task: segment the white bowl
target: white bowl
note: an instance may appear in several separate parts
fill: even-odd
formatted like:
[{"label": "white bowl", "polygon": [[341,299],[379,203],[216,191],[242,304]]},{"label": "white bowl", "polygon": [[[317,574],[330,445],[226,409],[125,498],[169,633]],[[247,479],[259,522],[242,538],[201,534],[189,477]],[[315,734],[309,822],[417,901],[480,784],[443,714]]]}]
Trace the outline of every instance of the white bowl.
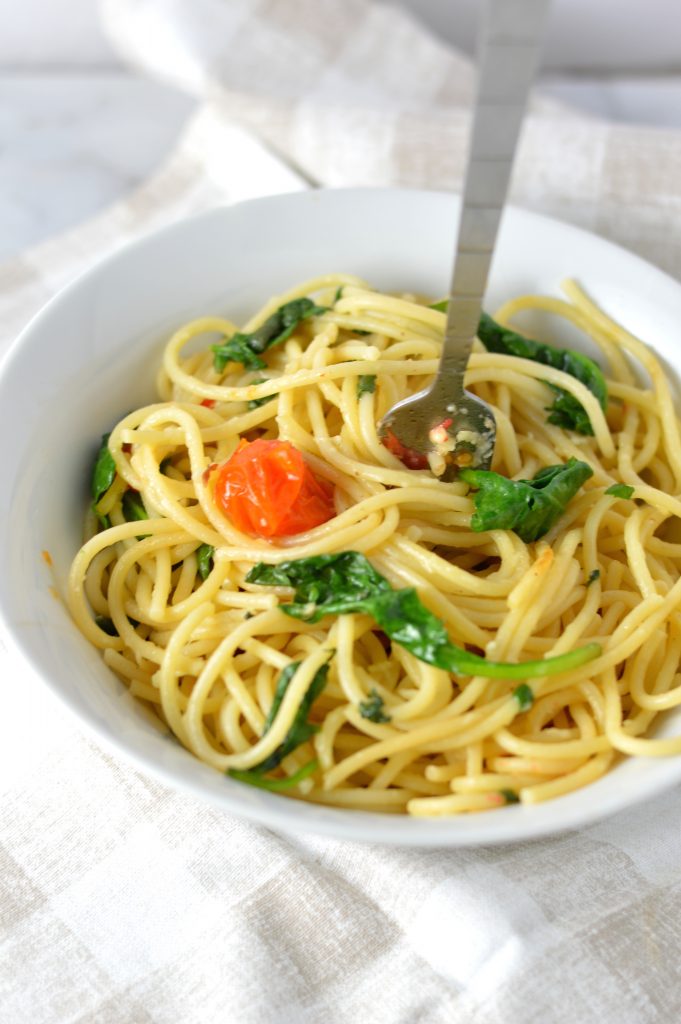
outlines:
[{"label": "white bowl", "polygon": [[[338,270],[358,274],[380,288],[443,295],[448,283],[459,200],[450,195],[398,190],[339,190],[266,198],[207,213],[152,234],[97,265],[48,304],[24,331],[5,360],[0,377],[0,435],[4,440],[4,465],[0,480],[0,617],[9,641],[96,737],[142,770],[233,813],[281,830],[322,833],[348,839],[417,846],[453,846],[522,840],[581,825],[661,791],[681,779],[681,759],[627,759],[593,785],[535,807],[512,806],[488,812],[433,821],[316,806],[257,790],[218,774],[158,732],[71,621],[64,605],[50,591],[54,578],[40,555],[44,548],[52,554],[57,589],[61,588],[80,542],[89,467],[98,439],[124,412],[153,398],[155,369],[168,331],[198,313],[227,313],[238,322],[271,295],[307,277]],[[488,296],[488,308],[508,297],[530,291],[556,292],[562,278],[575,275],[608,312],[652,345],[674,370],[681,371],[678,335],[681,318],[681,284],[615,245],[567,225],[513,208],[506,213]],[[669,715],[661,731],[664,735],[681,729],[681,713]]]}]

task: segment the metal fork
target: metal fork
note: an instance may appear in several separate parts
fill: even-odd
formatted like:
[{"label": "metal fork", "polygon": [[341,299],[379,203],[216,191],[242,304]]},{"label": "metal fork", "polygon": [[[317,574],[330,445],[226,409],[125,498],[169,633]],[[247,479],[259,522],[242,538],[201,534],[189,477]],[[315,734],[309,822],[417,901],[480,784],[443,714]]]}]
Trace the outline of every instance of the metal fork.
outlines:
[{"label": "metal fork", "polygon": [[442,354],[438,371],[430,387],[395,404],[379,424],[379,434],[387,447],[411,468],[429,468],[441,479],[452,480],[461,467],[489,468],[496,438],[496,423],[489,405],[463,389],[464,374],[477,332],[491,262],[527,100],[534,78],[549,0],[487,0],[480,36],[478,85]]}]

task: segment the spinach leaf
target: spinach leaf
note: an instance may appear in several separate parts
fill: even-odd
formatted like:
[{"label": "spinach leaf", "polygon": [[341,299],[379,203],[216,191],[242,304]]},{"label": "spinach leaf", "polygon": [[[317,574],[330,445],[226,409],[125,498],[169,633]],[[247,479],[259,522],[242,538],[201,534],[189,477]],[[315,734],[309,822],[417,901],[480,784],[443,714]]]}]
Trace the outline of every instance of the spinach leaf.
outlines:
[{"label": "spinach leaf", "polygon": [[236,333],[229,339],[218,345],[213,345],[212,350],[214,354],[213,361],[215,370],[221,373],[229,362],[242,363],[246,369],[255,370],[264,368],[267,364],[254,352],[249,343],[249,336],[241,333]]},{"label": "spinach leaf", "polygon": [[[115,626],[112,619],[106,616],[96,615],[95,620],[96,625],[106,633],[112,636],[120,636]],[[139,622],[131,617],[127,615],[128,621],[133,628],[139,627]]]},{"label": "spinach leaf", "polygon": [[312,759],[290,776],[283,778],[268,778],[253,770],[245,770],[229,769],[226,774],[235,780],[247,783],[256,787],[275,792],[284,791],[298,784],[315,772],[319,767],[317,759]]},{"label": "spinach leaf", "polygon": [[100,615],[95,615],[95,624],[104,632],[111,636],[119,636],[118,632],[111,618]]},{"label": "spinach leaf", "polygon": [[[327,662],[317,670],[299,707],[290,728],[281,744],[270,755],[251,770],[258,773],[264,773],[272,770],[278,766],[284,758],[318,731],[318,726],[308,722],[307,717],[312,704],[322,691],[326,683],[329,666]],[[282,672],[277,685],[273,702],[264,725],[263,736],[267,733],[271,727],[290,683],[301,662],[295,662],[288,665]]]},{"label": "spinach leaf", "polygon": [[[275,565],[259,563],[251,569],[246,578],[247,582],[295,589],[296,604],[284,605],[283,609],[295,617],[317,621],[327,613],[327,604],[334,604],[333,614],[355,610],[356,603],[371,599],[377,591],[393,593],[393,589],[386,578],[381,575],[361,553],[350,551],[333,554],[326,554],[288,561]],[[306,611],[307,605],[316,606],[310,611]],[[337,608],[342,604],[348,607]]]},{"label": "spinach leaf", "polygon": [[444,299],[430,305],[429,308],[438,311],[446,313],[448,311],[449,299]]},{"label": "spinach leaf", "polygon": [[600,654],[600,645],[593,643],[554,658],[517,664],[492,662],[481,656],[451,644],[443,623],[424,606],[413,588],[395,590],[361,553],[348,551],[311,557],[270,565],[259,563],[246,575],[247,582],[265,585],[291,587],[295,592],[294,602],[280,606],[283,612],[304,621],[317,622],[327,614],[362,613],[371,615],[390,640],[399,644],[422,661],[456,674],[508,679],[536,678],[567,671],[588,661]]},{"label": "spinach leaf", "polygon": [[508,789],[504,789],[500,791],[500,795],[505,799],[506,804],[512,804],[519,803],[520,799],[516,792],[512,790]]},{"label": "spinach leaf", "polygon": [[213,562],[215,549],[212,545],[206,544],[202,544],[196,552],[198,572],[202,580],[206,581],[213,567]]},{"label": "spinach leaf", "polygon": [[587,589],[589,586],[600,578],[600,569],[595,569],[590,572],[586,584]]},{"label": "spinach leaf", "polygon": [[[149,519],[149,516],[144,506],[140,493],[132,489],[130,489],[124,493],[122,500],[122,509],[124,517],[128,522],[140,521]],[[137,540],[142,540],[150,535],[141,534],[136,537]]]},{"label": "spinach leaf", "polygon": [[364,394],[372,394],[375,392],[376,382],[376,375],[367,374],[369,375],[360,375],[357,380],[357,398],[359,399]]},{"label": "spinach leaf", "polygon": [[[249,400],[247,404],[247,407],[249,411],[260,407],[270,402],[278,396],[274,395],[270,395],[262,398]],[[267,382],[268,378],[261,377],[253,380],[251,383],[254,385]]]},{"label": "spinach leaf", "polygon": [[545,410],[551,412],[546,421],[565,429],[574,431],[583,435],[593,436],[593,429],[589,417],[582,405],[570,393],[548,381],[543,381],[556,395],[552,405]]},{"label": "spinach leaf", "polygon": [[[598,365],[591,358],[569,349],[561,349],[529,339],[500,325],[487,314],[482,313],[478,329],[478,336],[488,351],[524,358],[555,368],[571,375],[585,385],[597,398],[603,410],[607,409],[607,388],[604,376]],[[557,396],[549,411],[548,422],[583,434],[592,435],[593,429],[587,414],[579,402],[565,390],[551,384],[549,386]]]},{"label": "spinach leaf", "polygon": [[458,477],[475,489],[473,497],[475,508],[471,521],[471,529],[476,532],[497,529],[513,530],[526,543],[536,540],[547,532],[561,516],[570,500],[577,492],[583,483],[593,475],[592,469],[584,462],[571,458],[565,464],[547,467],[539,471],[532,480],[513,481],[492,471],[466,469],[460,470]]},{"label": "spinach leaf", "polygon": [[282,671],[278,680],[272,704],[265,720],[263,728],[263,736],[267,733],[271,727],[290,683],[301,663],[300,661],[295,661],[287,665]]},{"label": "spinach leaf", "polygon": [[526,684],[522,684],[514,690],[513,695],[517,701],[521,712],[528,710],[532,705],[534,701],[534,695],[532,689]]},{"label": "spinach leaf", "polygon": [[108,446],[110,432],[102,435],[99,449],[96,456],[91,476],[92,508],[104,529],[109,528],[111,524],[108,516],[101,516],[96,512],[95,507],[114,482],[116,474],[116,466]]},{"label": "spinach leaf", "polygon": [[310,298],[299,298],[286,303],[277,309],[261,326],[251,333],[238,332],[221,344],[212,346],[214,357],[214,368],[221,373],[228,362],[241,362],[247,369],[259,369],[267,365],[259,357],[264,351],[286,340],[304,319],[327,312],[326,307],[319,307]]},{"label": "spinach leaf", "polygon": [[305,297],[290,301],[279,308],[254,332],[248,336],[249,344],[253,351],[260,353],[286,340],[303,320],[328,312],[326,307],[317,306],[311,299]]},{"label": "spinach leaf", "polygon": [[384,702],[382,698],[375,688],[372,688],[369,693],[367,701],[359,701],[359,709],[361,716],[375,723],[387,723],[391,721],[391,717],[384,712]]},{"label": "spinach leaf", "polygon": [[634,487],[626,484],[614,484],[607,488],[604,493],[610,495],[623,499],[630,499],[634,492]]},{"label": "spinach leaf", "polygon": [[274,400],[277,396],[273,394],[259,399],[253,399],[248,401],[247,406],[249,411],[259,408],[265,405]]},{"label": "spinach leaf", "polygon": [[122,509],[125,519],[129,522],[147,520],[149,516],[145,508],[140,493],[132,489],[128,489],[124,494],[122,500]]},{"label": "spinach leaf", "polygon": [[336,291],[333,300],[333,306],[342,298],[343,290],[343,286],[339,286]]}]

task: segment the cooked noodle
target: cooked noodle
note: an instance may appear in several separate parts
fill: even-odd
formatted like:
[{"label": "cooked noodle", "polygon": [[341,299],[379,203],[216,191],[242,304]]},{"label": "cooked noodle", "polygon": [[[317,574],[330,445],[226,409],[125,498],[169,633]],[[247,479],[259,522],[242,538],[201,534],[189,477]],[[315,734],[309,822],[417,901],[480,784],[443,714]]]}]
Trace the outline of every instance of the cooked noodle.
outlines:
[{"label": "cooked noodle", "polygon": [[[469,487],[462,482],[444,484],[426,471],[407,470],[378,440],[376,424],[394,402],[423,388],[436,369],[446,316],[420,301],[377,293],[356,278],[332,275],[310,281],[271,301],[242,330],[253,331],[282,304],[306,295],[330,311],[303,321],[285,342],[266,353],[267,368],[258,374],[232,362],[217,373],[209,344],[238,330],[228,321],[210,316],[185,325],[168,341],[158,382],[159,402],[125,415],[109,436],[117,477],[96,508],[112,525],[98,533],[94,515],[70,575],[69,604],[76,623],[135,697],[151,706],[183,745],[218,771],[254,769],[281,745],[317,671],[329,662],[327,684],[312,705],[310,718],[320,729],[285,757],[271,778],[283,780],[304,769],[288,795],[342,807],[430,816],[489,809],[518,798],[528,804],[559,796],[595,780],[622,754],[661,756],[681,752],[681,739],[650,738],[658,713],[681,703],[681,546],[670,527],[681,514],[681,439],[669,385],[655,355],[597,308],[574,282],[564,284],[567,301],[528,295],[508,302],[495,317],[506,324],[524,309],[544,310],[573,322],[598,346],[610,396],[607,412],[577,378],[533,361],[487,352],[478,342],[470,360],[466,386],[492,405],[498,427],[493,469],[507,477],[529,479],[542,467],[578,458],[594,472],[544,538],[528,545],[510,530],[472,531]],[[341,551],[362,552],[394,588],[415,587],[424,604],[442,620],[453,643],[482,652],[494,661],[519,662],[561,654],[596,640],[603,650],[598,657],[568,672],[532,680],[533,706],[521,711],[512,680],[456,676],[388,643],[369,614],[333,615],[311,624],[281,611],[291,593],[245,581],[252,566]],[[333,484],[336,516],[306,533],[269,541],[240,534],[214,503],[215,472],[205,470],[230,458],[242,437],[280,438],[294,444],[318,478]],[[583,436],[547,423],[548,381],[573,395],[587,412],[595,435]],[[126,522],[121,498],[128,487],[140,491],[149,520]],[[299,661],[271,727],[263,731],[281,672]],[[208,577],[200,576],[196,553],[202,544],[216,549]],[[635,487],[630,501],[604,493],[616,482]],[[385,712],[372,721],[361,712],[373,695]],[[376,375],[375,391],[357,394],[360,375]],[[113,636],[96,625],[94,615],[111,619]]]}]

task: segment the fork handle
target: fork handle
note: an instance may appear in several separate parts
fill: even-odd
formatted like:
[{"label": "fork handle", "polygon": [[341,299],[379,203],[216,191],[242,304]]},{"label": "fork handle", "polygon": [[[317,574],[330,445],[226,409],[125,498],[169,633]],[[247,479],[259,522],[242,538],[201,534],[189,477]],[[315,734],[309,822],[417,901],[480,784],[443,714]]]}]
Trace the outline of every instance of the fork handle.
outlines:
[{"label": "fork handle", "polygon": [[539,59],[540,47],[549,0],[487,0],[480,35],[477,95],[464,188],[444,344],[438,378],[446,375],[449,394],[463,392],[463,376],[477,332],[491,262],[525,108]]}]

